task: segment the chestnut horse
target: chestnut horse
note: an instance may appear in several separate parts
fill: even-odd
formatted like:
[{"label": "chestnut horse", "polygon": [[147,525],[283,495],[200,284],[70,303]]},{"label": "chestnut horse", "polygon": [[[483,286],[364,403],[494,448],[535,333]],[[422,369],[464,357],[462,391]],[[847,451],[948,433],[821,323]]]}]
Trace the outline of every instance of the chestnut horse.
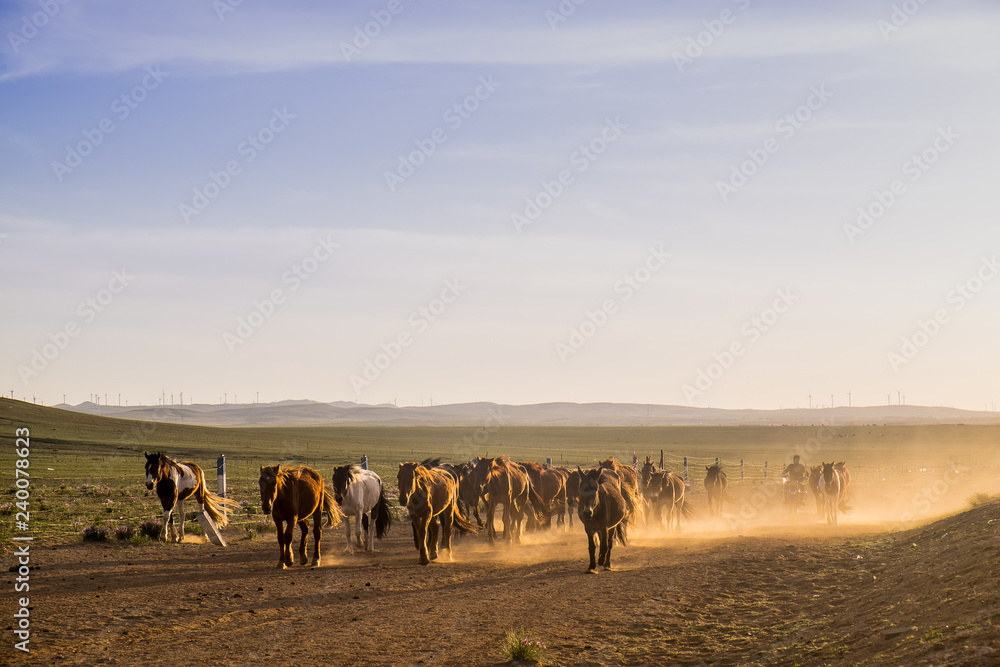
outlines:
[{"label": "chestnut horse", "polygon": [[306,466],[282,468],[279,464],[274,466],[261,466],[259,482],[263,513],[272,515],[276,528],[279,547],[279,558],[278,569],[286,569],[293,565],[291,542],[296,524],[301,528],[301,539],[298,552],[300,565],[307,564],[306,543],[308,532],[308,520],[312,517],[315,546],[313,554],[312,567],[320,567],[320,547],[322,528],[322,514],[326,513],[332,526],[339,524],[343,516],[336,504],[332,493],[326,490],[322,476],[316,471]]},{"label": "chestnut horse", "polygon": [[492,458],[482,458],[477,462],[475,474],[484,481],[484,489],[488,498],[486,524],[488,541],[492,545],[496,540],[496,532],[494,522],[497,505],[503,505],[504,538],[508,543],[515,542],[520,543],[523,516],[529,505],[540,524],[547,519],[547,509],[541,497],[533,486],[525,468],[508,460],[503,456]]},{"label": "chestnut horse", "polygon": [[[597,565],[601,565],[605,570],[612,570],[611,555],[614,540],[627,547],[627,532],[632,516],[632,509],[626,495],[620,490],[621,484],[609,470],[601,468],[584,472],[577,467],[581,479],[578,500],[578,515],[585,528],[588,538],[589,562],[588,573],[597,573]],[[599,554],[594,557],[599,543]]]},{"label": "chestnut horse", "polygon": [[[204,512],[220,528],[226,526],[228,521],[224,511],[230,501],[206,490],[203,470],[194,463],[185,461],[177,462],[158,452],[154,454],[144,452],[146,459],[145,469],[147,489],[151,490],[155,488],[163,510],[163,523],[160,534],[160,539],[167,540],[169,531],[170,541],[183,541],[185,533],[184,528],[185,518],[184,501],[192,497],[198,502],[200,511]],[[171,515],[176,505],[179,521],[179,537],[174,528]]]},{"label": "chestnut horse", "polygon": [[477,527],[465,519],[457,510],[458,484],[454,477],[445,470],[418,465],[413,468],[412,483],[407,499],[406,507],[412,523],[421,565],[427,565],[432,560],[437,560],[438,554],[438,520],[440,524],[441,534],[441,549],[448,551],[448,560],[453,561],[451,541],[453,523],[462,532],[477,532]]},{"label": "chestnut horse", "polygon": [[728,488],[728,477],[718,464],[706,467],[707,473],[704,483],[708,496],[709,510],[711,515],[721,517],[723,514],[723,504],[726,492]]}]

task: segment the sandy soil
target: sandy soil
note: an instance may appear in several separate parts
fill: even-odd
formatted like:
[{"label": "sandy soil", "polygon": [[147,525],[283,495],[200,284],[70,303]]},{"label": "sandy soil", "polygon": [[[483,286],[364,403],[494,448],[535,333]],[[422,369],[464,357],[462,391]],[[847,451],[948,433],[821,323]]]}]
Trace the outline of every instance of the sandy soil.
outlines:
[{"label": "sandy soil", "polygon": [[[29,656],[13,650],[9,638],[0,651],[4,664],[421,665],[493,665],[505,662],[499,651],[505,629],[531,627],[548,646],[548,663],[563,665],[802,665],[1000,664],[1000,634],[992,624],[1000,619],[1000,544],[994,526],[1000,527],[1000,505],[991,504],[919,529],[891,535],[874,526],[826,527],[805,516],[780,529],[757,529],[733,536],[725,524],[694,524],[678,538],[634,532],[631,546],[614,550],[615,571],[586,575],[586,545],[582,529],[527,536],[522,546],[489,548],[481,536],[456,540],[455,562],[419,567],[407,524],[397,524],[375,554],[344,555],[342,529],[325,530],[323,567],[277,571],[277,546],[273,533],[242,541],[234,531],[228,549],[202,543],[144,545],[34,544],[31,579],[32,642]],[[883,629],[912,628],[886,639]]]}]

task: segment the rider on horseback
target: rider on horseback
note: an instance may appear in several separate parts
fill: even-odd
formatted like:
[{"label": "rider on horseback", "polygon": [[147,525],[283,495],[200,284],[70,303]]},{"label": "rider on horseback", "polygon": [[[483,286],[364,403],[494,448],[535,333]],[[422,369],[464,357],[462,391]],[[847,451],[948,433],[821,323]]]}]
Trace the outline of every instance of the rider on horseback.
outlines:
[{"label": "rider on horseback", "polygon": [[800,461],[800,455],[793,455],[793,462],[787,466],[785,468],[782,472],[782,477],[791,481],[798,482],[804,482],[807,475],[806,467]]},{"label": "rider on horseback", "polygon": [[805,483],[807,476],[807,469],[800,461],[800,455],[794,455],[792,463],[786,466],[782,472],[782,479],[784,483],[784,501],[789,508],[794,512],[798,510],[803,503],[805,492]]}]

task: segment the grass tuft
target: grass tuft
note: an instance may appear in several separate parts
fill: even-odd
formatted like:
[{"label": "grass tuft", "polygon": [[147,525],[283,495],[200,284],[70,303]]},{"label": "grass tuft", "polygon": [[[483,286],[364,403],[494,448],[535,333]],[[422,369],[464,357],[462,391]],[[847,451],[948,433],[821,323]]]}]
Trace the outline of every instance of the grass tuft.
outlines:
[{"label": "grass tuft", "polygon": [[544,644],[534,636],[533,632],[529,630],[510,630],[506,632],[503,648],[503,655],[512,660],[532,661],[540,664],[544,657],[546,648]]}]

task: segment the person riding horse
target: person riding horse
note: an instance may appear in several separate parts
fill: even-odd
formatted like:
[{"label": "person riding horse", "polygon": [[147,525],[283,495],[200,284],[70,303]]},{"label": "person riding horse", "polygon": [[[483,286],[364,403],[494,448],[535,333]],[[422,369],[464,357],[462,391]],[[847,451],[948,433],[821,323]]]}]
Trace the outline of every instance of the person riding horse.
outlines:
[{"label": "person riding horse", "polygon": [[784,482],[784,502],[793,512],[798,510],[802,504],[805,493],[805,483],[808,472],[805,466],[800,461],[800,455],[794,455],[792,463],[785,467],[782,473],[782,479]]},{"label": "person riding horse", "polygon": [[806,478],[807,474],[806,466],[800,462],[800,455],[793,455],[793,462],[787,466],[785,468],[782,472],[782,477],[795,482],[804,482]]}]

